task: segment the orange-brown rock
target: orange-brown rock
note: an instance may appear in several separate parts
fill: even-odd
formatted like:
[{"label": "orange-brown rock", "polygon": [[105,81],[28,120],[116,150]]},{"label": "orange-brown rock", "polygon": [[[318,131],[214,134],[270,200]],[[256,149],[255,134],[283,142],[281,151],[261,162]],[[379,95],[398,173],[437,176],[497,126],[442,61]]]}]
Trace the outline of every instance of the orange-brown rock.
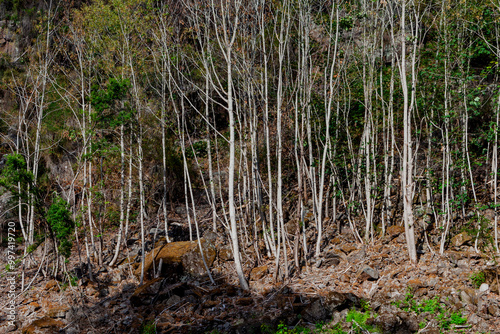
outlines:
[{"label": "orange-brown rock", "polygon": [[28,307],[32,307],[34,310],[38,310],[40,307],[40,305],[35,301],[34,301],[30,303],[29,302]]},{"label": "orange-brown rock", "polygon": [[255,302],[254,301],[252,297],[240,297],[242,298],[238,298],[235,302],[236,305],[247,306],[251,305]]},{"label": "orange-brown rock", "polygon": [[250,275],[250,280],[257,281],[264,277],[268,272],[268,266],[266,265],[258,267],[252,269]]},{"label": "orange-brown rock", "polygon": [[69,310],[71,308],[67,305],[58,304],[52,303],[47,303],[45,307],[44,308],[44,312],[47,317],[54,318],[64,318]]},{"label": "orange-brown rock", "polygon": [[425,286],[424,285],[423,282],[419,279],[410,279],[407,284],[409,288],[410,286],[413,292],[420,288]]},{"label": "orange-brown rock", "polygon": [[218,251],[218,255],[220,260],[225,261],[234,260],[234,259],[231,247],[229,245],[225,245],[221,247],[220,247]]},{"label": "orange-brown rock", "polygon": [[357,248],[356,244],[352,243],[348,243],[340,246],[340,249],[346,254],[348,254],[357,249]]},{"label": "orange-brown rock", "polygon": [[337,236],[335,237],[334,238],[330,240],[330,243],[335,245],[343,243],[342,242],[342,240]]},{"label": "orange-brown rock", "polygon": [[500,274],[500,269],[497,267],[492,267],[494,268],[490,268],[482,270],[485,276],[485,283],[489,284],[489,286],[490,290],[495,292],[500,295],[500,278],[499,280]]},{"label": "orange-brown rock", "polygon": [[53,319],[49,317],[44,317],[34,321],[29,325],[23,328],[22,331],[23,334],[47,333],[57,333],[63,326],[64,328],[64,323],[60,321]]},{"label": "orange-brown rock", "polygon": [[472,236],[470,236],[467,232],[463,232],[459,234],[454,236],[451,240],[450,243],[455,247],[459,247],[467,243],[472,240]]},{"label": "orange-brown rock", "polygon": [[[174,242],[158,246],[145,256],[144,272],[148,273],[152,266],[154,261],[156,267],[159,263],[162,259],[162,266],[181,265],[184,271],[194,276],[206,274],[206,269],[202,259],[198,241],[183,241],[179,242]],[[206,262],[209,267],[213,264],[216,256],[216,249],[214,245],[204,239],[201,239],[201,244],[203,249],[203,253]],[[141,273],[141,266],[139,266],[135,269],[134,274],[136,277],[140,277]]]},{"label": "orange-brown rock", "polygon": [[387,227],[386,233],[388,236],[395,237],[405,232],[405,228],[402,226],[394,225]]},{"label": "orange-brown rock", "polygon": [[45,286],[45,290],[50,290],[54,289],[59,290],[58,282],[55,280],[50,280]]}]

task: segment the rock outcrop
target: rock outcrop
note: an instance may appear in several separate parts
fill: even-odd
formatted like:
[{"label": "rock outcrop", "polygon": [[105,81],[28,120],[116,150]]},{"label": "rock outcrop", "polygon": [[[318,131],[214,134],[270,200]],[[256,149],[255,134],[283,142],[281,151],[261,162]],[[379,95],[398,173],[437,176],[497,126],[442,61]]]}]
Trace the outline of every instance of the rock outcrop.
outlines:
[{"label": "rock outcrop", "polygon": [[[180,268],[183,272],[192,276],[201,276],[205,274],[206,270],[203,258],[204,257],[207,266],[211,267],[215,259],[217,253],[216,248],[212,241],[202,238],[200,241],[202,252],[197,241],[186,241],[174,242],[161,245],[155,248],[146,255],[144,266],[145,275],[149,273],[154,265],[156,270],[161,270],[160,275],[165,276],[172,272],[172,268]],[[134,273],[135,277],[140,277],[142,268],[137,264]],[[161,262],[161,269],[159,267]]]}]

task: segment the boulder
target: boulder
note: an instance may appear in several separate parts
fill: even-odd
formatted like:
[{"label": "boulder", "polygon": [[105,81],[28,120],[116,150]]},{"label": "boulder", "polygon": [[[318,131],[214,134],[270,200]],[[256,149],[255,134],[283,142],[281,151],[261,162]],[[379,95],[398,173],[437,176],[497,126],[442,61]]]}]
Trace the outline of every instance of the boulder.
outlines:
[{"label": "boulder", "polygon": [[233,253],[231,247],[228,245],[223,245],[225,246],[221,246],[218,251],[218,256],[221,261],[227,261],[234,260]]},{"label": "boulder", "polygon": [[345,243],[347,244],[343,244],[340,246],[340,250],[342,250],[345,254],[349,254],[354,251],[358,248],[356,244],[352,243]]},{"label": "boulder", "polygon": [[375,269],[368,266],[364,266],[358,273],[358,280],[362,281],[371,280],[378,280],[380,276],[378,270]]},{"label": "boulder", "polygon": [[[155,248],[146,255],[144,266],[144,272],[148,273],[154,262],[156,267],[162,259],[162,268],[164,269],[170,266],[177,266],[181,265],[184,272],[194,276],[200,276],[206,274],[206,269],[202,259],[198,241],[183,241],[179,242],[174,242],[162,245]],[[202,238],[200,241],[202,247],[205,260],[208,267],[212,266],[216,255],[216,249],[213,244]],[[140,265],[135,269],[134,274],[136,277],[140,277],[141,273],[141,267]]]},{"label": "boulder", "polygon": [[302,318],[307,321],[309,322],[316,323],[320,321],[325,320],[329,317],[329,313],[323,304],[320,299],[316,299],[311,303],[307,306],[305,308],[301,313]]},{"label": "boulder", "polygon": [[358,297],[351,293],[343,293],[336,291],[330,291],[323,297],[323,303],[325,307],[330,313],[337,312],[350,308],[354,306],[359,306],[360,300]]},{"label": "boulder", "polygon": [[48,302],[45,306],[44,309],[45,315],[51,318],[65,318],[68,311],[69,311],[70,307],[66,304],[67,305],[52,303]]},{"label": "boulder", "polygon": [[250,280],[255,281],[257,281],[264,277],[268,272],[268,266],[266,265],[258,267],[252,269],[250,275]]},{"label": "boulder", "polygon": [[459,234],[454,236],[451,240],[451,245],[455,247],[459,247],[467,243],[472,240],[472,236],[470,236],[467,232],[463,232]]},{"label": "boulder", "polygon": [[325,254],[324,259],[322,265],[326,267],[332,266],[336,266],[341,262],[346,259],[346,255],[340,250],[338,249],[334,249],[329,252]]},{"label": "boulder", "polygon": [[392,225],[393,226],[389,226],[386,230],[386,235],[392,237],[390,238],[394,238],[405,232],[405,230],[404,226]]}]

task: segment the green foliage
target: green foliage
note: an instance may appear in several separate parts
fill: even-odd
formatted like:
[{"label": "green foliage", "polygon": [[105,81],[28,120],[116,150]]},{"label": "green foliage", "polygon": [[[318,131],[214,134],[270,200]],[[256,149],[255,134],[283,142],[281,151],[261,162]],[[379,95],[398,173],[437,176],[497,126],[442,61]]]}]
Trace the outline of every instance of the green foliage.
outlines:
[{"label": "green foliage", "polygon": [[[115,127],[130,122],[133,116],[134,112],[124,101],[130,88],[130,81],[127,79],[119,79],[111,78],[105,89],[100,89],[97,85],[93,85],[90,100],[94,109],[93,118],[96,123],[102,128]],[[123,102],[123,105],[116,105],[120,102]]]},{"label": "green foliage", "polygon": [[302,333],[306,334],[313,333],[343,334],[347,334],[342,328],[341,324],[336,324],[333,326],[329,325],[325,325],[322,321],[314,325],[314,329],[312,330],[309,328],[298,326],[293,327],[289,327],[283,323],[279,324],[276,330],[273,330],[270,326],[265,324],[261,325],[260,331],[263,333],[274,334],[295,334]]},{"label": "green foliage", "polygon": [[27,248],[27,253],[31,253],[35,251],[41,243],[45,240],[43,235],[37,234],[35,237],[33,244],[30,244]]},{"label": "green foliage", "polygon": [[335,334],[346,334],[348,333],[344,331],[341,325],[342,324],[335,324],[328,332],[328,333]]},{"label": "green foliage", "polygon": [[75,276],[69,276],[69,285],[73,286],[77,286],[78,284],[78,278]]},{"label": "green foliage", "polygon": [[33,181],[33,174],[27,170],[27,165],[25,161],[24,157],[19,154],[11,154],[6,156],[6,162],[4,167],[0,175],[0,185],[10,191],[16,196],[20,196],[23,198],[27,198],[29,190],[33,192],[33,187],[30,187]]},{"label": "green foliage", "polygon": [[361,334],[365,332],[363,331],[378,332],[378,330],[376,327],[366,324],[367,320],[372,317],[372,316],[371,312],[360,312],[354,309],[350,309],[346,316],[346,321],[352,323],[352,325],[354,333]]},{"label": "green foliage", "polygon": [[397,306],[407,312],[414,312],[418,314],[425,312],[435,313],[440,312],[443,310],[438,296],[431,299],[425,299],[421,302],[417,302],[412,293],[408,292],[405,297],[405,300],[403,301],[396,302],[396,306]]},{"label": "green foliage", "polygon": [[71,212],[69,211],[68,204],[60,197],[56,196],[54,200],[47,213],[46,219],[55,237],[59,244],[58,248],[60,253],[67,258],[70,256],[71,252],[72,242],[68,239],[71,237],[74,227],[74,222],[71,217]]},{"label": "green foliage", "polygon": [[146,322],[143,322],[140,328],[139,334],[155,334],[156,332],[156,325],[154,321],[150,321]]},{"label": "green foliage", "polygon": [[293,331],[289,329],[288,328],[285,324],[281,323],[282,324],[279,324],[277,329],[276,334],[286,334],[293,333]]},{"label": "green foliage", "polygon": [[444,313],[440,313],[437,317],[441,328],[445,330],[446,330],[450,329],[451,325],[462,325],[466,324],[468,318],[462,317],[462,313],[458,312],[454,312],[450,314],[446,312],[442,312]]},{"label": "green foliage", "polygon": [[191,145],[191,149],[188,148],[186,151],[186,155],[190,158],[194,158],[195,156],[198,158],[202,158],[207,156],[207,148],[208,146],[206,141],[202,140],[195,142]]},{"label": "green foliage", "polygon": [[475,288],[479,288],[481,285],[481,284],[485,283],[486,280],[484,272],[480,271],[471,274],[469,278],[472,284]]},{"label": "green foliage", "polygon": [[[417,314],[425,313],[429,313],[435,316],[439,323],[440,328],[446,330],[450,329],[451,325],[462,325],[467,322],[467,318],[462,317],[461,312],[450,312],[443,303],[441,303],[438,295],[430,299],[425,299],[420,302],[416,301],[412,293],[408,292],[405,297],[405,301],[400,301],[393,303],[393,304],[407,312],[413,312]],[[425,327],[425,322],[419,324],[420,329],[421,328]]]},{"label": "green foliage", "polygon": [[366,312],[372,311],[371,310],[371,305],[370,301],[367,301],[363,299],[360,300],[360,305],[362,309]]}]

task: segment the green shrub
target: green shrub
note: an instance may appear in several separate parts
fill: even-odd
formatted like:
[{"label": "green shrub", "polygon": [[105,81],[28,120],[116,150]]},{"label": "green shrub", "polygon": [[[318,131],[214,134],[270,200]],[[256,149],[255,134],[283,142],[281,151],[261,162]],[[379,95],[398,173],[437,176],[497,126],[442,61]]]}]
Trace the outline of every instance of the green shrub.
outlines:
[{"label": "green shrub", "polygon": [[369,325],[365,324],[367,320],[372,317],[372,316],[371,312],[367,312],[363,313],[358,311],[354,309],[352,309],[347,313],[346,320],[347,322],[351,322],[353,327],[354,333],[358,333],[360,334],[367,330],[367,331],[372,332],[378,332],[378,329],[376,327]]},{"label": "green shrub", "polygon": [[71,253],[72,242],[68,239],[71,237],[74,227],[74,222],[71,217],[71,214],[68,208],[68,205],[65,200],[57,196],[54,200],[47,213],[46,219],[56,239],[59,244],[58,248],[61,255],[65,256],[67,259]]},{"label": "green shrub", "polygon": [[[450,329],[451,325],[462,325],[467,322],[467,318],[462,317],[461,312],[456,312],[450,313],[450,310],[446,309],[444,304],[441,303],[438,295],[431,299],[425,299],[420,302],[416,301],[413,295],[410,292],[406,294],[404,301],[400,301],[392,303],[406,312],[415,312],[417,315],[423,313],[427,313],[434,314],[439,323],[440,328],[446,330]],[[425,322],[419,324],[420,329],[421,328],[425,327]]]},{"label": "green shrub", "polygon": [[19,154],[10,154],[5,156],[6,159],[5,164],[0,174],[0,186],[5,188],[13,193],[14,196],[19,196],[26,200],[28,197],[29,191],[33,191],[33,187],[31,187],[33,180],[33,174],[27,170],[27,165],[23,156]]},{"label": "green shrub", "polygon": [[143,322],[140,328],[140,334],[156,334],[156,324],[152,321],[146,321],[148,322]]},{"label": "green shrub", "polygon": [[482,271],[478,271],[480,272],[473,273],[469,278],[472,284],[475,288],[479,288],[485,281],[486,280],[485,275]]},{"label": "green shrub", "polygon": [[468,319],[464,317],[463,318],[461,313],[460,312],[456,312],[449,314],[447,313],[449,312],[443,312],[438,315],[439,325],[440,323],[440,328],[446,330],[450,329],[451,325],[462,325],[466,323]]}]

